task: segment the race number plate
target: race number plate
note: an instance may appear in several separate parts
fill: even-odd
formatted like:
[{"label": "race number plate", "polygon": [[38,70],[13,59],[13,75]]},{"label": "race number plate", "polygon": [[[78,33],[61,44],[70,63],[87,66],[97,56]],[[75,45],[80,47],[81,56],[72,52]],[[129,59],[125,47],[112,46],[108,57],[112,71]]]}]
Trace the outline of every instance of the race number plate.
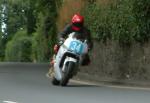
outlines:
[{"label": "race number plate", "polygon": [[69,49],[74,52],[80,54],[82,54],[83,48],[83,44],[79,42],[75,41],[72,41],[70,44]]}]

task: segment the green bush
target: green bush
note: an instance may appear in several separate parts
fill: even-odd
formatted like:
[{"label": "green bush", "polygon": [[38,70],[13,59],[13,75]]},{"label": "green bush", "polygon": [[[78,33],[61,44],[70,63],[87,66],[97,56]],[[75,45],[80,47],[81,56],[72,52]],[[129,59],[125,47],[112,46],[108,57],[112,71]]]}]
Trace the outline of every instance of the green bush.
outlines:
[{"label": "green bush", "polygon": [[32,41],[31,37],[27,36],[27,35],[26,31],[20,31],[18,32],[17,32],[13,38],[12,39],[12,40],[7,43],[5,54],[5,59],[6,61],[21,62],[28,62],[32,61],[31,56],[31,50],[32,52],[31,48],[32,50],[31,46],[32,47],[31,39]]},{"label": "green bush", "polygon": [[96,2],[92,4],[88,4],[84,9],[82,12],[85,17],[85,22],[91,31],[93,38],[99,39],[100,40],[104,40],[104,41],[108,39],[116,40],[123,43],[130,43],[130,42],[135,40],[138,41],[146,41],[144,40],[150,37],[150,4],[149,0],[114,0],[114,2],[110,3],[109,3],[106,5],[101,4],[101,5]]},{"label": "green bush", "polygon": [[58,3],[59,0],[52,1],[48,0],[40,0],[38,1],[37,2],[37,6],[36,4],[37,8],[38,14],[36,18],[37,20],[36,25],[37,29],[36,27],[36,31],[33,35],[33,36],[32,45],[33,43],[32,50],[32,57],[35,62],[47,62],[52,55],[53,55],[53,51],[52,51],[53,46],[56,42],[56,30],[57,32],[56,25],[56,21],[57,13],[56,6],[56,2]]},{"label": "green bush", "polygon": [[[56,42],[56,38],[55,40],[56,37],[49,39],[50,38],[45,38],[45,35],[43,34],[41,29],[38,29],[38,32],[37,32],[33,34],[32,45],[32,58],[34,61],[35,62],[47,62],[53,54],[53,47]],[[54,33],[52,29],[51,31],[50,29],[49,34],[53,34]]]},{"label": "green bush", "polygon": [[35,33],[34,32],[33,36],[32,45],[33,43],[32,50],[32,57],[35,62],[45,62],[49,61],[49,59],[53,54],[53,47],[56,42],[56,27],[53,23],[52,21],[51,23],[51,19],[50,15],[46,15],[46,16],[41,13],[39,16],[39,20],[37,26],[38,26]]},{"label": "green bush", "polygon": [[135,36],[135,38],[136,40],[144,42],[145,40],[147,41],[150,37],[150,1],[148,0],[134,0],[133,7],[133,13],[136,19],[137,27],[138,31]]},{"label": "green bush", "polygon": [[34,61],[35,62],[41,62],[46,61],[45,56],[47,48],[46,50],[47,46],[46,41],[46,39],[41,35],[37,33],[34,33],[33,36],[32,45],[33,43],[32,48],[32,58]]}]

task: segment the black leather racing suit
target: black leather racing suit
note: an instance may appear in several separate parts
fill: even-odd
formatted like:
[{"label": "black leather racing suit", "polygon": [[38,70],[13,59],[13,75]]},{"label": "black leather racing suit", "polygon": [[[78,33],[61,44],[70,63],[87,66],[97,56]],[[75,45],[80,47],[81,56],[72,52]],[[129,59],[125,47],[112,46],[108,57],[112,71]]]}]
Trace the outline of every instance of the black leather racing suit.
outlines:
[{"label": "black leather racing suit", "polygon": [[[80,31],[76,31],[72,29],[72,25],[70,24],[68,24],[64,29],[63,31],[59,33],[60,38],[62,38],[66,39],[70,33],[75,32],[76,32],[76,35],[75,35],[78,39],[87,40],[88,46],[90,51],[93,47],[93,43],[91,37],[90,30],[86,29],[88,28],[82,27]],[[83,60],[82,65],[88,65],[86,64],[90,63],[90,59],[88,54],[87,54],[83,56]]]}]

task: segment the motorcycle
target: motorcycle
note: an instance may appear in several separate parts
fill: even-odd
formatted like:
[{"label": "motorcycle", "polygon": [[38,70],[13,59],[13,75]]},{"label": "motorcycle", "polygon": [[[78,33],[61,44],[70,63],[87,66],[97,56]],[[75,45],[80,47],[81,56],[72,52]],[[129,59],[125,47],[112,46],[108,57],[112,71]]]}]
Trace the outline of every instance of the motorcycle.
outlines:
[{"label": "motorcycle", "polygon": [[79,67],[80,66],[83,59],[84,58],[82,58],[84,54],[88,53],[88,49],[87,40],[83,40],[77,39],[75,35],[77,34],[74,31],[73,34],[72,32],[60,47],[57,54],[55,58],[54,67],[54,74],[52,78],[52,83],[53,85],[57,85],[66,86],[71,78],[77,74]]}]

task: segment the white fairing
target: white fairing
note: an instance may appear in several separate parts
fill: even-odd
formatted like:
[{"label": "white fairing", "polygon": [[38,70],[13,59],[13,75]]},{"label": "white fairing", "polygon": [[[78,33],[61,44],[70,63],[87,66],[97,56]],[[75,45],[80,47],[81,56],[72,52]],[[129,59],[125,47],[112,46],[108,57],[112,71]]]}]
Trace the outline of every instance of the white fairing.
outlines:
[{"label": "white fairing", "polygon": [[[68,40],[67,38],[66,41],[65,40],[64,44],[68,49],[72,41],[73,42],[77,42],[82,44],[83,46],[83,50],[82,48],[81,54],[84,54],[88,52],[88,46],[86,42],[86,40],[84,43],[79,40],[78,40],[75,38],[73,38],[74,34],[75,33],[71,33],[69,36]],[[78,45],[77,48],[78,50]],[[80,45],[79,44],[79,46],[80,46]]]},{"label": "white fairing", "polygon": [[75,62],[78,66],[79,64],[76,63],[78,63],[81,61],[77,62],[77,59],[73,58],[74,57],[69,57],[67,56],[64,61],[63,64],[63,65],[60,69],[60,63],[62,59],[62,58],[66,52],[69,52],[78,56],[82,59],[82,55],[88,52],[88,46],[85,40],[85,42],[80,42],[82,41],[75,39],[77,38],[72,38],[74,37],[74,33],[71,33],[67,39],[66,39],[64,43],[60,48],[56,56],[56,59],[54,65],[55,78],[58,80],[61,80],[62,78],[62,73],[65,67],[65,64],[70,61]]},{"label": "white fairing", "polygon": [[75,62],[76,64],[77,60],[76,59],[71,57],[67,57],[64,62],[63,65],[62,71],[64,71],[65,67],[65,64],[69,61]]}]

